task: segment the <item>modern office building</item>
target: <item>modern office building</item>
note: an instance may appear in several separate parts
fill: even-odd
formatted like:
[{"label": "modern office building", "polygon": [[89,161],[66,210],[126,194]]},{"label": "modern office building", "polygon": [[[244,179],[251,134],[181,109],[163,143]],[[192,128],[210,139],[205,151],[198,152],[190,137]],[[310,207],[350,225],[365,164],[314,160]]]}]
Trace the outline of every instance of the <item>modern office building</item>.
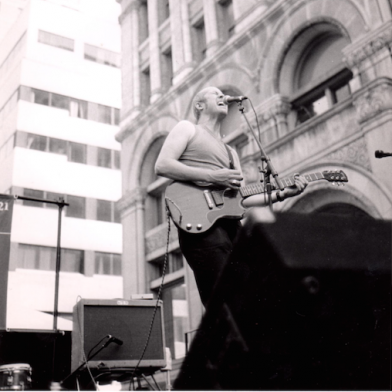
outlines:
[{"label": "modern office building", "polygon": [[[123,290],[121,270],[122,226],[115,205],[121,194],[120,145],[113,136],[118,132],[121,93],[119,5],[113,1],[63,0],[0,0],[0,192],[36,199],[58,200],[63,197],[69,205],[63,209],[61,227],[61,267],[58,306],[59,316],[58,329],[72,330],[72,310],[78,298],[122,298]],[[58,209],[56,205],[26,200],[15,200],[12,225],[10,262],[8,280],[7,328],[49,329],[53,327],[56,251],[58,231]]]},{"label": "modern office building", "polygon": [[[226,94],[247,96],[244,106],[253,128],[282,178],[295,172],[308,173],[342,169],[350,182],[344,187],[333,186],[325,181],[313,181],[301,196],[274,205],[275,210],[320,214],[325,211],[355,216],[366,215],[383,219],[392,219],[392,180],[389,159],[375,159],[375,150],[392,150],[392,63],[391,56],[392,34],[392,12],[389,0],[118,0],[122,8],[120,19],[122,31],[122,88],[123,92],[120,130],[116,137],[122,145],[122,165],[123,195],[119,203],[123,229],[123,273],[125,298],[134,293],[157,292],[162,282],[162,267],[168,247],[168,266],[163,288],[167,344],[171,349],[176,369],[185,353],[186,336],[197,327],[203,312],[192,273],[182,258],[174,226],[167,241],[168,228],[164,204],[164,191],[168,181],[154,175],[154,164],[166,135],[179,120],[186,119],[193,121],[191,102],[195,94],[205,86],[216,86]],[[259,182],[260,153],[254,138],[236,105],[231,105],[223,128],[224,140],[236,149],[242,161],[246,182],[250,184]]]}]

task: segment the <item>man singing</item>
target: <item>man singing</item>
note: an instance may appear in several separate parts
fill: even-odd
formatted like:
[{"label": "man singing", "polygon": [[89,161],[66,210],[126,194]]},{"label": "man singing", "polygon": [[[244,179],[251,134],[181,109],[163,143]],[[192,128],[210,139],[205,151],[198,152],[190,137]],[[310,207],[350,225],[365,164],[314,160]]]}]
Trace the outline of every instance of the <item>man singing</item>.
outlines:
[{"label": "man singing", "polygon": [[[193,101],[193,109],[196,120],[196,125],[186,120],[179,122],[171,131],[166,139],[156,162],[155,170],[157,174],[173,180],[189,182],[199,185],[216,185],[226,188],[239,189],[243,177],[239,158],[235,150],[223,143],[221,135],[221,123],[227,114],[228,108],[223,99],[225,95],[216,87],[207,87],[198,92]],[[239,220],[221,218],[206,232],[194,234],[179,230],[179,241],[181,250],[194,273],[202,303],[206,306],[211,295],[220,273],[223,269],[233,248],[233,243],[240,229],[241,225]],[[272,203],[301,194],[307,185],[307,181],[303,176],[295,175],[295,185],[272,193]],[[244,199],[243,206],[247,208],[255,206],[264,206],[266,203],[264,194],[257,194]]]}]

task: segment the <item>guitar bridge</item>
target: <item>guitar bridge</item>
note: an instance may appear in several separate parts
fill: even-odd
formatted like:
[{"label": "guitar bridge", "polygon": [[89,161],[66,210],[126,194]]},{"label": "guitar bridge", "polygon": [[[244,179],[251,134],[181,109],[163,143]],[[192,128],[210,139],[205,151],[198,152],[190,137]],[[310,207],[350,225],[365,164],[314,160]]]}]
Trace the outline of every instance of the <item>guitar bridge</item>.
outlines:
[{"label": "guitar bridge", "polygon": [[215,203],[215,205],[219,207],[220,206],[224,204],[224,200],[222,196],[222,192],[212,191],[211,193]]}]

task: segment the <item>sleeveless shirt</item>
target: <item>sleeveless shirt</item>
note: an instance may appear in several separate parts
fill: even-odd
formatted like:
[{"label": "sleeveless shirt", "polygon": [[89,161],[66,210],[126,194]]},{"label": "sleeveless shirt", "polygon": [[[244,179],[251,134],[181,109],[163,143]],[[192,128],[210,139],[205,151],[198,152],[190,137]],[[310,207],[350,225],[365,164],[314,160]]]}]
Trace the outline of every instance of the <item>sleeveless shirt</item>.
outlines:
[{"label": "sleeveless shirt", "polygon": [[180,162],[188,166],[211,169],[215,170],[225,168],[230,168],[230,162],[227,150],[223,142],[219,140],[208,131],[200,126],[195,126],[195,133],[189,142],[186,149],[179,159]]}]

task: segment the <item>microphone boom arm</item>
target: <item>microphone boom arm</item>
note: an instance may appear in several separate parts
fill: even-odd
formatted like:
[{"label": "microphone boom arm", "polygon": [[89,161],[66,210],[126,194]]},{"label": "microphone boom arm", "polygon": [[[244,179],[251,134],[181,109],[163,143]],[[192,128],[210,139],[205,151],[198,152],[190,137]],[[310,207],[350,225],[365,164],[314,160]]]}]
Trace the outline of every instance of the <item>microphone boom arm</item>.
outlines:
[{"label": "microphone boom arm", "polygon": [[272,193],[272,189],[270,179],[270,175],[272,175],[276,182],[279,189],[283,191],[285,187],[282,184],[278,177],[278,173],[274,167],[271,160],[267,155],[264,150],[259,140],[256,136],[254,131],[244,111],[242,101],[238,102],[239,110],[243,115],[252,134],[260,150],[261,154],[261,160],[266,163],[266,169],[263,171],[264,175],[264,179],[266,186],[267,193],[270,207],[272,207],[272,199],[271,197]]}]

